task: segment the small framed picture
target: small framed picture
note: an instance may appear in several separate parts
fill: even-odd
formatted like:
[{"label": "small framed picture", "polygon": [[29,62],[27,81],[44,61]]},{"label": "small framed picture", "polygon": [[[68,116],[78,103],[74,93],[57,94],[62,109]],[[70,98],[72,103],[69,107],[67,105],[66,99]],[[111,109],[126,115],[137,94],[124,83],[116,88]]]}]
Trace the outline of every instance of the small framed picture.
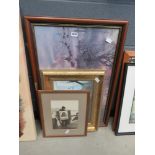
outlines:
[{"label": "small framed picture", "polygon": [[98,127],[99,115],[100,105],[102,89],[103,82],[104,76],[104,70],[44,70],[42,71],[41,72],[42,82],[43,88],[41,89],[52,90],[85,90],[90,92],[90,96],[89,94],[90,101],[88,107],[88,131],[96,131]]},{"label": "small framed picture", "polygon": [[87,91],[55,91],[39,90],[38,93],[41,120],[42,124],[43,132],[44,137],[62,137],[81,136],[86,136],[87,130],[87,108],[89,97],[89,92]]},{"label": "small framed picture", "polygon": [[121,103],[119,111],[118,121],[116,131],[115,130],[116,135],[120,135],[135,134],[135,63],[126,63],[125,66],[123,84],[122,90]]}]

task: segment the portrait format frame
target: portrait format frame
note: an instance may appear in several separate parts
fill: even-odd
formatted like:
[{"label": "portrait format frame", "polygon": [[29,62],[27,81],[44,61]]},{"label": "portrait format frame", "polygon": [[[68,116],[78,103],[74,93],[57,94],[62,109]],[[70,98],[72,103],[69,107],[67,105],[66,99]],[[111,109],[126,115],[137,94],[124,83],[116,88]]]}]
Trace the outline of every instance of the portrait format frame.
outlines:
[{"label": "portrait format frame", "polygon": [[41,121],[43,132],[43,136],[46,137],[65,137],[82,136],[86,136],[87,134],[87,109],[89,98],[89,92],[87,91],[56,91],[42,90],[38,90],[38,96],[40,113]]},{"label": "portrait format frame", "polygon": [[[106,46],[101,49],[99,44],[98,48],[97,48],[92,44],[92,47],[87,48],[83,47],[86,45],[81,45],[82,50],[85,49],[89,50],[89,51],[95,55],[93,55],[86,57],[86,59],[90,57],[93,61],[95,57],[95,62],[93,67],[91,66],[93,63],[83,66],[85,67],[90,65],[89,69],[105,69],[107,70],[104,85],[106,88],[102,95],[101,107],[100,112],[100,126],[107,126],[108,124],[111,109],[117,84],[121,62],[123,55],[124,46],[127,30],[128,25],[128,21],[113,20],[107,19],[89,19],[67,18],[45,17],[36,17],[24,16],[25,20],[26,36],[28,48],[32,70],[33,78],[36,91],[41,88],[40,73],[39,63],[38,56],[38,48],[37,50],[38,43],[35,38],[36,36],[34,31],[34,27],[37,26],[46,26],[48,27],[54,24],[60,27],[65,27],[63,26],[70,27],[81,27],[92,28],[92,32],[95,28],[100,29],[110,29],[117,30],[118,32],[117,39],[113,43],[113,40],[107,36],[106,41],[105,39],[106,45]],[[85,62],[85,57],[80,57],[79,61],[81,66],[83,65],[82,59],[84,58],[84,63],[87,63],[86,64],[91,61],[86,61]],[[96,49],[101,51],[99,58],[97,55],[93,53],[93,49],[96,50]],[[70,60],[74,57],[71,54],[70,57],[66,58],[65,61],[70,61],[71,66],[74,62]],[[57,62],[58,64],[57,68],[53,67],[49,68],[52,69],[60,69],[62,68],[58,68],[60,59],[58,58]],[[71,33],[72,36],[76,38],[78,36],[77,33]],[[95,63],[100,62],[104,64],[106,64],[102,66],[101,66]],[[69,66],[64,69],[71,69],[70,66]],[[68,51],[70,52],[69,46],[67,44]],[[101,54],[105,49],[106,53]],[[91,45],[88,41],[88,46],[90,46]],[[66,42],[63,42],[64,45],[66,45]],[[85,69],[82,67],[80,67],[80,69]],[[111,37],[114,35],[112,33]],[[52,51],[50,50],[45,50],[48,51]],[[78,47],[80,46],[76,46],[74,47]],[[53,49],[57,49],[59,48],[55,48]],[[44,61],[42,62],[46,62],[48,61]],[[77,59],[73,59],[76,60],[77,62]],[[100,36],[97,37],[100,38]],[[65,48],[60,48],[63,49]]]},{"label": "portrait format frame", "polygon": [[[43,85],[42,89],[49,90],[54,90],[52,91],[59,90],[83,90],[90,91],[90,96],[88,108],[88,131],[95,131],[98,129],[99,115],[100,104],[101,100],[102,86],[104,78],[105,71],[101,70],[56,70],[50,71],[52,70],[43,70],[42,72],[41,70],[42,85]],[[57,85],[54,86],[54,81]]]},{"label": "portrait format frame", "polygon": [[37,136],[35,120],[33,109],[33,107],[31,95],[29,81],[27,64],[25,50],[24,44],[23,33],[21,24],[21,20],[19,23],[19,141],[32,141],[36,140]]},{"label": "portrait format frame", "polygon": [[134,135],[135,133],[135,63],[131,62],[133,63],[125,63],[124,72],[123,82],[122,89],[119,111],[118,118],[117,126],[115,132],[116,135]]},{"label": "portrait format frame", "polygon": [[120,75],[120,79],[118,85],[118,91],[116,101],[114,116],[114,118],[112,126],[113,131],[115,131],[117,126],[118,122],[119,111],[121,103],[121,98],[122,92],[124,73],[125,75],[124,71],[125,71],[124,67],[125,69],[125,64],[128,63],[135,63],[135,51],[125,51],[124,54],[122,62],[121,72]]}]

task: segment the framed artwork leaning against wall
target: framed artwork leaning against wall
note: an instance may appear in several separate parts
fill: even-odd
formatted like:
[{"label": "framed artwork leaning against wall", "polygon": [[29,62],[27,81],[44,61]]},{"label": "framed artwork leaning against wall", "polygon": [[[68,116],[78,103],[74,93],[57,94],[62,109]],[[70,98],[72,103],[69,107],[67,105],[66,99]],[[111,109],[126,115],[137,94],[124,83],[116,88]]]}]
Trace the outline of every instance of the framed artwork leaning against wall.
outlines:
[{"label": "framed artwork leaning against wall", "polygon": [[119,111],[117,126],[115,131],[116,135],[122,135],[131,134],[135,134],[135,64],[133,63],[125,63],[124,71],[124,75],[122,89],[120,104]]},{"label": "framed artwork leaning against wall", "polygon": [[116,87],[119,72],[123,55],[123,51],[125,39],[127,31],[128,22],[124,21],[101,19],[88,19],[66,18],[42,17],[33,17],[25,16],[25,24],[27,40],[29,53],[32,69],[34,82],[36,91],[41,88],[40,70],[81,69],[99,69],[106,70],[104,81],[102,87],[104,87],[104,90],[101,95],[102,97],[100,113],[100,119],[99,121],[101,126],[107,125],[109,119],[110,111],[113,100]]},{"label": "framed artwork leaning against wall", "polygon": [[125,51],[124,54],[122,62],[122,65],[120,75],[118,86],[117,95],[115,108],[114,117],[112,128],[114,131],[116,130],[118,122],[119,112],[121,104],[121,100],[123,85],[123,80],[125,75],[125,71],[124,67],[125,69],[125,64],[130,63],[135,63],[135,51]]},{"label": "framed artwork leaning against wall", "polygon": [[87,108],[89,97],[89,92],[85,91],[57,91],[39,90],[38,93],[38,97],[39,101],[41,121],[43,130],[43,133],[44,137],[62,137],[81,136],[86,136],[87,132]]}]

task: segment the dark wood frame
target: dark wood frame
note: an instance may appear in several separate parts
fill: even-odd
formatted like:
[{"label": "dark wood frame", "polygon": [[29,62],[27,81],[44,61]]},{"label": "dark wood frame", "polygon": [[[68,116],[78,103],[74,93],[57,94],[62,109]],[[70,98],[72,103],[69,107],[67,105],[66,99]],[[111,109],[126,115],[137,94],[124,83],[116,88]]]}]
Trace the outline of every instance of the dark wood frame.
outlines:
[{"label": "dark wood frame", "polygon": [[119,133],[118,130],[120,122],[121,113],[123,104],[124,91],[125,91],[126,78],[128,69],[128,66],[135,66],[135,63],[132,63],[128,62],[124,64],[124,70],[123,75],[124,73],[122,84],[121,92],[120,105],[118,112],[118,117],[116,126],[115,133],[117,136],[122,135],[133,135],[136,133],[134,132],[125,132]]},{"label": "dark wood frame", "polygon": [[[82,136],[86,136],[87,134],[87,126],[88,122],[87,124],[88,114],[87,116],[88,112],[88,108],[89,96],[89,92],[87,91],[68,91],[70,90],[63,91],[59,91],[43,90],[38,90],[37,93],[38,97],[37,95],[38,99],[39,107],[40,112],[41,124],[43,131],[43,136],[46,137],[71,137]],[[41,102],[41,94],[44,93],[50,93],[48,94],[53,93],[65,93],[63,94],[68,93],[77,93],[75,94],[80,93],[86,93],[87,95],[86,111],[85,120],[85,130],[83,135],[63,135],[65,136],[56,135],[52,136],[54,135],[49,136],[48,134],[48,136],[46,135],[44,123],[43,110]]]},{"label": "dark wood frame", "polygon": [[124,71],[125,63],[131,62],[129,61],[135,59],[135,52],[133,51],[126,51],[124,52],[124,56],[123,58],[121,70],[119,83],[118,84],[118,88],[117,93],[118,91],[117,95],[115,108],[114,117],[114,118],[112,126],[113,132],[116,128],[118,123],[119,107],[120,108],[121,101],[121,97],[123,82]]},{"label": "dark wood frame", "polygon": [[105,19],[86,19],[70,18],[66,18],[46,17],[35,17],[25,16],[25,23],[26,31],[27,43],[29,52],[30,62],[31,62],[33,78],[35,86],[36,91],[41,88],[41,84],[39,76],[38,64],[37,59],[35,44],[32,35],[33,34],[32,31],[31,24],[36,23],[54,23],[81,24],[92,25],[111,26],[120,26],[122,29],[120,37],[120,41],[119,44],[117,44],[114,63],[112,72],[111,79],[110,83],[109,90],[106,103],[105,112],[103,118],[103,122],[105,125],[106,127],[108,124],[109,118],[112,105],[114,98],[118,78],[121,65],[121,62],[123,57],[124,45],[127,31],[128,25],[128,21],[113,20]]}]

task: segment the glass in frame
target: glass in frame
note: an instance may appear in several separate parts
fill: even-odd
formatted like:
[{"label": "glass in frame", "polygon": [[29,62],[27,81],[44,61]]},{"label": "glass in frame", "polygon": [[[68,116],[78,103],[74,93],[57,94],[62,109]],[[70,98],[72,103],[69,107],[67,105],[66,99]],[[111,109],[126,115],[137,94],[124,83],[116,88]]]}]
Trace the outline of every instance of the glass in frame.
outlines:
[{"label": "glass in frame", "polygon": [[55,91],[39,90],[38,92],[40,111],[41,120],[43,131],[43,132],[44,137],[63,137],[82,136],[86,136],[87,132],[87,108],[89,97],[89,92],[85,91]]}]

